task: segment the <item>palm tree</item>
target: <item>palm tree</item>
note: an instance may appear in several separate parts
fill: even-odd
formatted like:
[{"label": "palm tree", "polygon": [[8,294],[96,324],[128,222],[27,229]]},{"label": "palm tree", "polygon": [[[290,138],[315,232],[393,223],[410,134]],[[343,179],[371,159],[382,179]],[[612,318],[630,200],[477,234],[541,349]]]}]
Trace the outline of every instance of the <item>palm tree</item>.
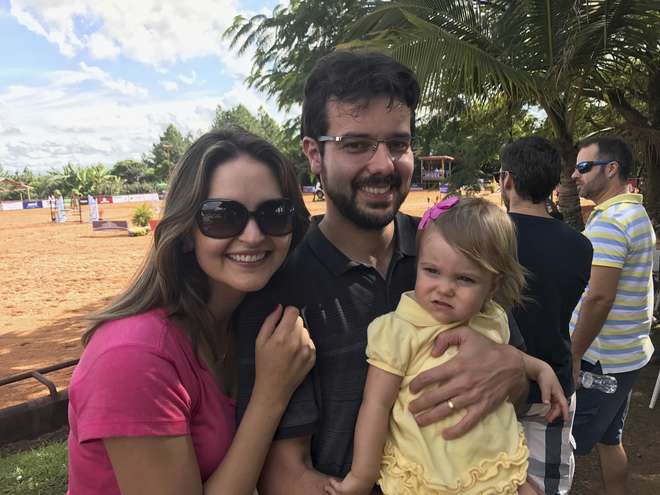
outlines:
[{"label": "palm tree", "polygon": [[658,12],[657,0],[401,0],[392,2],[377,2],[374,10],[353,27],[346,47],[369,47],[387,51],[414,70],[423,89],[423,103],[432,109],[442,107],[449,98],[459,96],[465,99],[489,99],[496,95],[502,95],[514,102],[523,102],[541,107],[545,112],[563,161],[560,194],[560,206],[567,221],[580,230],[583,224],[576,188],[570,177],[575,164],[576,152],[574,131],[577,114],[583,105],[585,88],[595,73],[606,79],[629,65],[639,46],[647,41],[649,30],[657,29],[649,19],[649,12]]}]

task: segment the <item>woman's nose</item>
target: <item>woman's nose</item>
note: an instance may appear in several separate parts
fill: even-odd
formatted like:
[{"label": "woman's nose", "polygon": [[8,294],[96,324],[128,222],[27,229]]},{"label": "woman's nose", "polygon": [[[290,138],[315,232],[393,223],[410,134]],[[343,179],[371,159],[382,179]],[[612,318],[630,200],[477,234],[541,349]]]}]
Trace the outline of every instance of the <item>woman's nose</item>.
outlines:
[{"label": "woman's nose", "polygon": [[238,239],[247,244],[254,244],[262,241],[265,236],[261,230],[255,219],[252,216],[248,221],[244,229],[238,237]]}]

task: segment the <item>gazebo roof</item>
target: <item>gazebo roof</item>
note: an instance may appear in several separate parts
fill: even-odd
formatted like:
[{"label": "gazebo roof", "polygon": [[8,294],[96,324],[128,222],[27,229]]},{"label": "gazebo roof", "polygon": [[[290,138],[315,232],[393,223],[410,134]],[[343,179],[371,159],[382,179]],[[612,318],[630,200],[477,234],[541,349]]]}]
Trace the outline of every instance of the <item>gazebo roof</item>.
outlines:
[{"label": "gazebo roof", "polygon": [[[0,177],[0,184],[5,183],[11,185],[15,189],[25,190],[29,190],[33,189],[33,187],[12,179],[4,177]],[[7,190],[5,189],[1,189],[5,191]]]},{"label": "gazebo roof", "polygon": [[424,161],[455,161],[454,157],[445,155],[436,155],[438,156],[431,155],[433,156],[428,156],[418,157],[419,160]]}]

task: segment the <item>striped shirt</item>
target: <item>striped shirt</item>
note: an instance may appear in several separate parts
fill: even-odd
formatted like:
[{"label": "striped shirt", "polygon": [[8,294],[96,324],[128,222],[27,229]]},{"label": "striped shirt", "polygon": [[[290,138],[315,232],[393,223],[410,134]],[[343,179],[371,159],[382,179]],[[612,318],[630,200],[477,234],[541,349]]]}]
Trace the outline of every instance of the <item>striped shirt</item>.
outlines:
[{"label": "striped shirt", "polygon": [[[641,368],[650,360],[654,349],[649,336],[652,321],[653,301],[652,270],[656,239],[650,220],[642,204],[642,196],[638,194],[620,194],[596,206],[590,216],[584,233],[591,241],[594,249],[592,265],[596,266],[613,267],[621,270],[614,303],[600,332],[582,358],[593,364],[600,362],[604,373],[623,373]],[[571,317],[570,330],[572,334],[575,329],[582,301],[589,290],[588,286]]]}]

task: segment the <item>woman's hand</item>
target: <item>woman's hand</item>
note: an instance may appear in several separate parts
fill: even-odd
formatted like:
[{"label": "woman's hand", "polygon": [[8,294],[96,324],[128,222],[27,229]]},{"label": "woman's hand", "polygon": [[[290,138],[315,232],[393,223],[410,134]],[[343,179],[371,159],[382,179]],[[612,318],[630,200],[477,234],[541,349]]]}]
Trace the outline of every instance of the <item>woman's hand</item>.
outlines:
[{"label": "woman's hand", "polygon": [[315,346],[303,324],[297,308],[289,306],[283,310],[280,304],[276,309],[266,318],[257,337],[255,345],[256,375],[253,396],[266,402],[266,406],[286,406],[292,394],[313,366],[315,361]]}]

